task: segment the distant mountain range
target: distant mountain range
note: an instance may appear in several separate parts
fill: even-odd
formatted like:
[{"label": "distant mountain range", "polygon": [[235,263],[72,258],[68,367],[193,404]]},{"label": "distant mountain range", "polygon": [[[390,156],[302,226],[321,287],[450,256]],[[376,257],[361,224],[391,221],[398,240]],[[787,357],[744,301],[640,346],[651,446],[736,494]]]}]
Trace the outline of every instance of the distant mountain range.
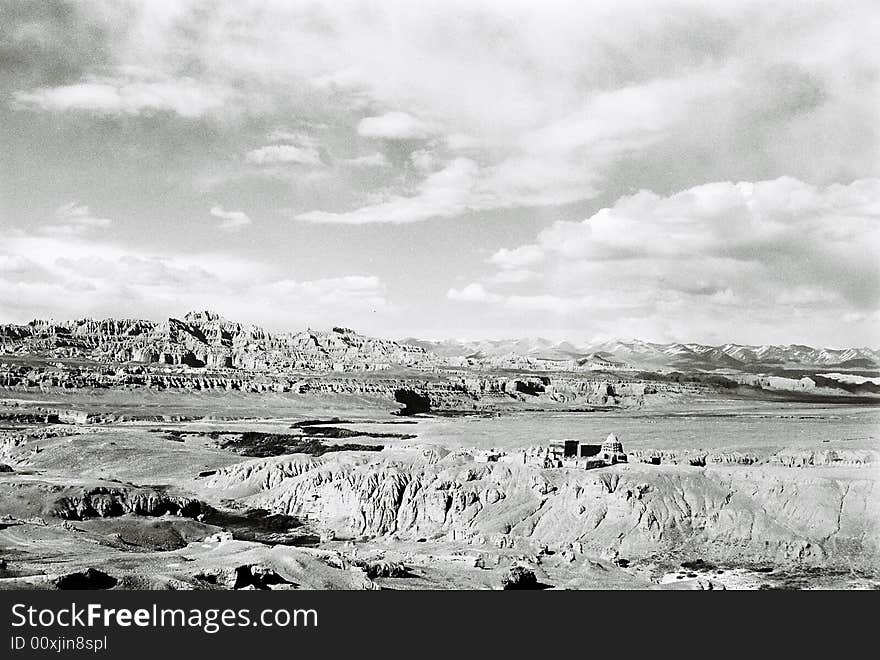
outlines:
[{"label": "distant mountain range", "polygon": [[542,338],[489,341],[428,341],[411,338],[396,341],[363,336],[347,328],[271,333],[257,326],[230,321],[212,311],[199,311],[161,321],[125,319],[35,320],[29,323],[0,325],[0,354],[60,359],[74,358],[113,363],[131,362],[218,368],[238,368],[279,371],[355,371],[385,369],[396,365],[427,370],[438,366],[501,369],[588,371],[660,370],[711,371],[722,369],[750,371],[790,368],[808,368],[853,370],[875,370],[880,368],[880,350],[868,348],[827,349],[794,344],[753,346],[734,344],[715,346],[693,343],[660,344],[634,340],[579,345],[569,342],[555,342]]},{"label": "distant mountain range", "polygon": [[787,345],[741,345],[732,343],[716,346],[693,343],[652,343],[638,340],[601,342],[593,344],[577,345],[567,341],[555,342],[542,338],[487,341],[429,341],[407,338],[401,342],[421,347],[447,360],[461,360],[473,364],[504,366],[519,363],[571,364],[581,368],[716,370],[721,369],[789,368],[810,367],[850,369],[875,369],[880,367],[880,350],[867,348],[828,349],[795,344]]}]

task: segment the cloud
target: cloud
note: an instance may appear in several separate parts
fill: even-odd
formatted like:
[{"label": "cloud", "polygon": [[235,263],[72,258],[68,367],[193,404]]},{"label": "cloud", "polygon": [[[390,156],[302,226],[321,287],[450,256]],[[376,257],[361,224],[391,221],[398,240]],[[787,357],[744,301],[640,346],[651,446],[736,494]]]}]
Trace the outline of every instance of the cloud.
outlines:
[{"label": "cloud", "polygon": [[217,308],[230,318],[264,324],[276,330],[298,329],[309,325],[324,327],[339,323],[348,325],[379,309],[389,315],[394,309],[388,300],[384,282],[376,276],[364,274],[341,275],[334,277],[292,278],[289,273],[258,261],[209,252],[195,252],[184,254],[155,253],[79,236],[59,238],[12,231],[0,244],[0,316],[6,321],[25,321],[36,316],[62,318],[125,316],[158,318],[183,315],[188,309]]},{"label": "cloud", "polygon": [[458,301],[473,302],[479,302],[496,301],[501,300],[501,297],[487,292],[483,285],[479,283],[471,283],[460,289],[452,288],[447,291],[447,298]]},{"label": "cloud", "polygon": [[389,167],[390,163],[384,154],[380,152],[374,152],[374,153],[346,159],[341,160],[342,165],[358,168],[378,168]]},{"label": "cloud", "polygon": [[437,165],[438,161],[437,155],[432,149],[419,149],[410,153],[410,160],[414,167],[419,171],[425,173],[433,171]]},{"label": "cloud", "polygon": [[384,201],[359,208],[353,211],[336,213],[319,211],[314,211],[296,215],[295,219],[307,222],[333,224],[360,224],[383,223],[403,224],[422,221],[434,218],[454,216],[466,210],[471,198],[470,194],[475,182],[478,166],[470,159],[460,158],[447,164],[445,168],[427,177],[419,186],[416,194],[409,196],[393,196]]},{"label": "cloud", "polygon": [[526,245],[511,249],[503,248],[494,253],[489,259],[489,262],[504,269],[514,269],[526,266],[533,266],[543,261],[545,255],[543,250],[539,246],[533,245]]},{"label": "cloud", "polygon": [[218,225],[221,230],[233,232],[238,231],[247,226],[252,224],[252,220],[248,215],[241,211],[225,211],[222,206],[217,205],[210,208],[210,214],[215,217],[219,218],[223,221]]},{"label": "cloud", "polygon": [[[267,139],[273,143],[250,151],[245,156],[245,162],[262,166],[299,165],[311,167],[323,167],[325,164],[318,141],[311,134],[301,131],[294,131],[279,129],[269,133]],[[311,130],[318,130],[318,126],[310,125]]]},{"label": "cloud", "polygon": [[103,115],[138,115],[144,113],[165,111],[174,113],[185,118],[195,118],[223,108],[230,98],[231,92],[219,86],[208,84],[191,77],[171,77],[163,74],[131,68],[124,68],[109,76],[88,75],[81,81],[76,83],[16,92],[13,97],[20,106],[40,109],[53,112],[80,111]]},{"label": "cloud", "polygon": [[[660,337],[742,332],[741,320],[750,332],[781,338],[801,335],[798,326],[806,319],[832,337],[845,317],[864,321],[862,332],[870,332],[880,301],[880,178],[820,187],[785,177],[761,182],[718,182],[694,187],[665,197],[645,190],[623,198],[580,222],[559,221],[539,233],[534,243],[499,250],[488,259],[499,271],[447,295],[452,300],[489,303],[513,310],[542,311],[572,320],[589,312],[591,325],[612,335],[622,319]],[[493,290],[525,265],[535,277],[524,277],[521,289],[508,294]],[[717,336],[726,342],[737,337]]]},{"label": "cloud", "polygon": [[434,131],[430,125],[405,112],[395,111],[378,116],[366,117],[360,120],[357,126],[357,132],[360,136],[368,138],[378,138],[390,140],[420,140],[429,137]]},{"label": "cloud", "polygon": [[54,221],[39,228],[40,233],[55,235],[80,235],[109,227],[113,223],[110,219],[95,216],[88,206],[81,205],[76,202],[71,202],[59,207],[54,214]]},{"label": "cloud", "polygon": [[693,109],[713,98],[723,97],[738,85],[736,72],[710,67],[705,70],[652,80],[611,90],[601,90],[587,96],[583,102],[571,112],[531,130],[523,131],[512,140],[508,155],[484,169],[478,189],[487,206],[500,207],[558,205],[590,199],[599,195],[620,164],[634,157],[641,158],[647,149],[670,139],[693,118]]},{"label": "cloud", "polygon": [[[472,158],[452,158],[451,163],[466,161],[474,164],[454,208],[437,214],[422,211],[421,195],[396,198],[393,211],[411,210],[412,218],[393,222],[412,222],[458,214],[466,211],[567,204],[594,198],[602,192],[602,185],[618,163],[670,138],[670,133],[686,127],[694,106],[729,93],[739,85],[733,73],[711,69],[595,93],[575,111],[511,138],[505,146],[503,156],[490,159],[487,164],[478,166]],[[434,181],[431,171],[444,161],[433,149],[417,149],[409,155],[415,169],[426,176],[422,187],[430,190]],[[374,204],[344,214],[306,213],[302,218],[335,218],[339,221],[386,222],[387,214],[377,214]]]},{"label": "cloud", "polygon": [[[268,262],[286,263],[285,231],[297,245],[334,246],[318,261],[324,277],[347,275],[349,264],[381,260],[380,248],[434,257],[447,267],[386,275],[393,290],[440,292],[422,301],[417,322],[519,329],[519,322],[540,326],[546,314],[561,329],[688,337],[712,329],[782,337],[868,337],[874,270],[865,255],[867,240],[851,245],[852,220],[832,198],[830,185],[880,177],[880,128],[875,107],[880,89],[880,5],[872,0],[803,3],[796,0],[626,0],[610,3],[558,0],[549,8],[538,3],[450,0],[427,9],[420,3],[283,1],[214,3],[208,12],[202,0],[167,3],[68,3],[62,12],[31,7],[13,12],[0,26],[7,76],[0,76],[1,122],[10,128],[2,166],[28,182],[45,176],[53,186],[8,185],[3,193],[20,227],[47,224],[32,212],[58,200],[27,199],[46,190],[74,190],[98,209],[126,194],[132,215],[117,232],[134,246],[155,241],[155,218],[179,223],[199,199],[248,199],[248,213],[261,213],[267,232],[250,232],[248,244]],[[821,230],[805,223],[796,232],[777,203],[763,221],[740,200],[759,205],[767,185],[783,176],[798,182],[790,199],[810,211],[831,204]],[[469,306],[442,296],[453,285],[460,293],[471,280],[500,301]],[[285,221],[279,207],[309,223],[385,224],[370,231],[319,231]],[[209,222],[191,229],[234,252],[243,248]],[[439,240],[448,219],[467,214],[469,223],[455,222],[467,242]],[[7,261],[38,280],[41,270],[10,256]],[[590,233],[579,223],[550,223],[592,216]],[[451,281],[448,273],[474,273],[468,281]],[[751,198],[741,181],[761,182]],[[718,241],[717,227],[727,227],[731,241]],[[550,310],[516,316],[514,307]],[[837,311],[854,324],[832,324]],[[433,227],[394,227],[411,222],[433,223]]]},{"label": "cloud", "polygon": [[[205,11],[198,1],[115,7],[99,4],[78,5],[72,24],[45,31],[44,48],[57,33],[74,32],[62,59],[80,62],[87,71],[63,83],[13,90],[20,107],[48,110],[82,109],[101,114],[139,115],[164,110],[186,117],[241,117],[244,124],[323,127],[331,145],[364,146],[372,140],[431,140],[444,147],[437,165],[465,156],[481,166],[465,210],[567,205],[605,195],[615,199],[634,185],[666,192],[713,180],[759,180],[788,175],[821,184],[880,174],[876,106],[879,52],[872,37],[880,19],[876,2],[854,0],[843,13],[831,3],[812,3],[808,10],[795,1],[720,0],[714,3],[621,1],[612,5],[561,1],[548,10],[527,3],[451,2],[427,12],[406,3],[337,3],[331,7],[306,2],[232,3]],[[394,158],[385,180],[363,178],[360,204],[367,207],[377,191],[390,189],[401,198],[413,192],[401,158]],[[297,132],[279,129],[273,143],[288,133],[299,150],[271,145],[251,152],[250,162],[318,164],[314,154],[296,142]],[[340,167],[304,211],[325,212],[347,173]],[[798,16],[782,33],[778,22],[791,13]],[[98,57],[89,39],[97,32],[102,38]],[[37,31],[34,25],[24,24],[12,33]]]},{"label": "cloud", "polygon": [[246,154],[246,161],[258,165],[293,164],[312,166],[323,166],[319,152],[314,147],[304,147],[287,144],[265,146],[251,151]]},{"label": "cloud", "polygon": [[[457,215],[465,211],[569,203],[597,196],[606,165],[658,141],[667,127],[688,117],[686,109],[698,99],[712,93],[720,84],[711,72],[658,81],[594,95],[582,109],[553,123],[517,136],[507,148],[508,154],[493,164],[481,167],[471,158],[459,157],[444,161],[433,149],[417,149],[410,154],[410,160],[417,171],[425,176],[415,195],[400,195],[380,204],[370,204],[346,213],[307,212],[298,216],[300,220],[356,224],[416,222]],[[382,116],[362,120],[357,130],[362,135],[392,139],[410,139],[429,135],[419,122],[405,113],[390,113]]]}]

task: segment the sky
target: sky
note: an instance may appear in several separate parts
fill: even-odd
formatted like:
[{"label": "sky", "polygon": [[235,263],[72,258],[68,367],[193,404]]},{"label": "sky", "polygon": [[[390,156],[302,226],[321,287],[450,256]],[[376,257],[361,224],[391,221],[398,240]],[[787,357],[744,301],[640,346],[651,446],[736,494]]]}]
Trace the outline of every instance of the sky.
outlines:
[{"label": "sky", "polygon": [[391,1],[0,1],[0,322],[25,322],[33,318],[132,317],[160,319],[203,308],[274,330],[344,326],[377,336],[475,339],[537,337],[584,342],[614,338],[715,343],[801,343],[831,347],[880,345],[880,6],[875,0],[818,2],[772,0],[545,2],[454,0],[435,3]]}]

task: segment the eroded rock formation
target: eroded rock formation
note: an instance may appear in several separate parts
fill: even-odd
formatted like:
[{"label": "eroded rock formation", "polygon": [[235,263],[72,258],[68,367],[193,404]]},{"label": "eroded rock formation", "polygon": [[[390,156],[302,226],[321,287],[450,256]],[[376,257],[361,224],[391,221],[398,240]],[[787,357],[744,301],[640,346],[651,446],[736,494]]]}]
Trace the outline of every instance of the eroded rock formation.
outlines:
[{"label": "eroded rock formation", "polygon": [[89,357],[103,362],[156,364],[216,368],[238,368],[258,371],[287,370],[323,371],[362,371],[381,370],[393,365],[429,367],[435,360],[424,348],[382,339],[366,337],[344,328],[336,328],[328,332],[309,330],[291,333],[270,333],[259,327],[228,321],[212,311],[189,312],[182,320],[170,318],[163,322],[127,319],[52,321],[35,320],[25,325],[0,325],[0,353],[38,355],[54,358]]},{"label": "eroded rock formation", "polygon": [[148,516],[158,516],[170,513],[186,517],[195,517],[201,512],[200,501],[190,497],[170,495],[150,488],[123,487],[115,488],[100,486],[90,488],[64,489],[49,507],[48,514],[62,519],[75,520],[98,517],[111,517],[126,514],[134,514]]},{"label": "eroded rock formation", "polygon": [[576,548],[599,555],[645,556],[652,553],[688,551],[730,559],[796,561],[876,565],[880,554],[880,501],[875,470],[841,473],[834,468],[792,469],[719,464],[706,467],[633,465],[593,470],[556,469],[546,470],[499,462],[478,464],[458,452],[430,462],[418,452],[400,452],[378,459],[356,454],[336,454],[332,459],[254,462],[221,470],[207,486],[236,489],[252,505],[315,521],[332,529],[338,538],[387,535],[409,539],[447,537],[472,543],[511,547],[525,540],[563,549]]}]

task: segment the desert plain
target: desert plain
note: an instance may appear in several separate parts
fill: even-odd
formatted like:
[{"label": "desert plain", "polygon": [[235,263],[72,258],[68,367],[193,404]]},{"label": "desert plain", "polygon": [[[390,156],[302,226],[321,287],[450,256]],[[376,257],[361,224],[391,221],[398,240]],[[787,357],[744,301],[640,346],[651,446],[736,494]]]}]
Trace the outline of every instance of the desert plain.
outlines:
[{"label": "desert plain", "polygon": [[[200,311],[162,322],[107,320],[0,325],[0,589],[230,589],[659,589],[876,588],[880,583],[880,402],[876,354],[867,349],[831,354],[806,347],[668,347],[640,343],[588,348],[539,344],[459,346],[372,339],[343,328],[274,335]],[[554,452],[554,447],[601,447],[613,434],[625,457],[608,463]]]}]

